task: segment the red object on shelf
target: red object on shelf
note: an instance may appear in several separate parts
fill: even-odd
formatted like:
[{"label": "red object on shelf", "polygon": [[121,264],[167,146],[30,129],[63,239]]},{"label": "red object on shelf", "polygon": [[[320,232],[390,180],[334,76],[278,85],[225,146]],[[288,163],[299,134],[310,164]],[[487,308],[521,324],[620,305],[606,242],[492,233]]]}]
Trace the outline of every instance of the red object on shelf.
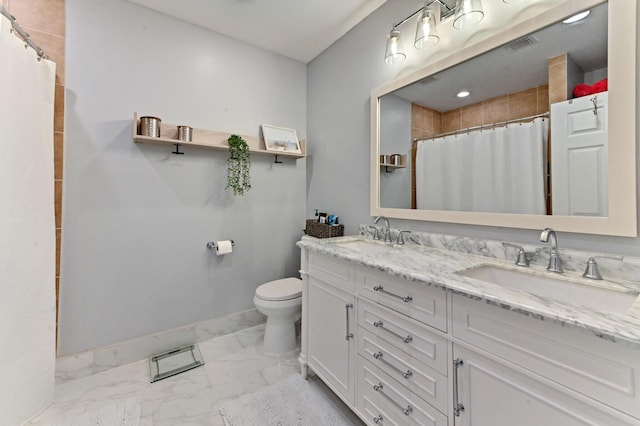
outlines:
[{"label": "red object on shelf", "polygon": [[591,93],[593,94],[603,92],[608,90],[608,79],[606,78],[594,83],[591,87]]},{"label": "red object on shelf", "polygon": [[606,78],[595,83],[591,86],[582,83],[575,86],[573,90],[573,94],[576,98],[598,93],[603,92],[608,90],[608,79]]},{"label": "red object on shelf", "polygon": [[586,96],[592,93],[591,88],[591,86],[584,84],[579,84],[574,87],[573,92],[574,97],[581,97]]}]

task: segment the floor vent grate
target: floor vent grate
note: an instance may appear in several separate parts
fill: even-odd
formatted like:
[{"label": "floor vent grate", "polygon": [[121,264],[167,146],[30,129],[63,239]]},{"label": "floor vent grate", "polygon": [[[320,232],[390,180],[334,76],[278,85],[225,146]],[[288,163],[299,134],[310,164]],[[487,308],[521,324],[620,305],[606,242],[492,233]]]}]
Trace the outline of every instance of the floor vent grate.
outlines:
[{"label": "floor vent grate", "polygon": [[200,352],[196,344],[194,344],[180,347],[149,356],[149,364],[151,383],[176,375],[200,366],[204,365],[204,361]]}]

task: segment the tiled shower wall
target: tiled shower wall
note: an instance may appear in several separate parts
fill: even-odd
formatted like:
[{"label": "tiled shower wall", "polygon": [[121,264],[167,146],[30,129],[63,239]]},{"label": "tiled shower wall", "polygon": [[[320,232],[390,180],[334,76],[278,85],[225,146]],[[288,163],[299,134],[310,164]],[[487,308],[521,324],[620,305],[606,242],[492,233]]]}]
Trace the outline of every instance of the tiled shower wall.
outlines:
[{"label": "tiled shower wall", "polygon": [[439,112],[417,104],[412,104],[412,139],[428,138],[437,134],[482,125],[488,125],[498,122],[531,116],[549,111],[549,85],[544,85],[498,97],[457,109],[444,112]]},{"label": "tiled shower wall", "polygon": [[56,63],[55,105],[54,110],[54,173],[55,205],[56,247],[56,274],[55,281],[57,302],[59,291],[62,205],[63,153],[64,134],[65,52],[65,0],[2,0],[4,6],[30,36],[35,43],[44,50],[45,54]]}]

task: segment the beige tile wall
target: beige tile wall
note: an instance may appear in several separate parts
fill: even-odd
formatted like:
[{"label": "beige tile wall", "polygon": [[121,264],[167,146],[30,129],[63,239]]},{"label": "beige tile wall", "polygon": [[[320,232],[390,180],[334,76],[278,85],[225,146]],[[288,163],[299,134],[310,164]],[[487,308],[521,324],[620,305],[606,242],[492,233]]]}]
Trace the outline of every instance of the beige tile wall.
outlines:
[{"label": "beige tile wall", "polygon": [[2,0],[4,5],[31,37],[36,44],[43,49],[46,55],[56,63],[56,78],[54,116],[54,184],[55,203],[54,207],[56,232],[56,276],[55,280],[56,294],[56,302],[58,299],[59,291],[62,203],[63,156],[64,130],[65,33],[66,26],[65,15],[65,0]]},{"label": "beige tile wall", "polygon": [[568,61],[567,54],[565,53],[549,59],[549,97],[550,103],[555,103],[567,100],[567,87]]},{"label": "beige tile wall", "polygon": [[442,132],[442,114],[435,110],[422,106],[418,104],[412,103],[412,139],[428,138]]},{"label": "beige tile wall", "polygon": [[549,85],[544,85],[491,99],[454,110],[442,113],[442,132],[448,132],[481,125],[486,125],[531,116],[549,111]]},{"label": "beige tile wall", "polygon": [[412,138],[417,139],[430,137],[440,133],[453,131],[481,125],[487,125],[503,121],[531,116],[549,111],[549,85],[544,85],[507,95],[498,97],[457,109],[444,112],[440,112],[417,104],[412,104]]}]

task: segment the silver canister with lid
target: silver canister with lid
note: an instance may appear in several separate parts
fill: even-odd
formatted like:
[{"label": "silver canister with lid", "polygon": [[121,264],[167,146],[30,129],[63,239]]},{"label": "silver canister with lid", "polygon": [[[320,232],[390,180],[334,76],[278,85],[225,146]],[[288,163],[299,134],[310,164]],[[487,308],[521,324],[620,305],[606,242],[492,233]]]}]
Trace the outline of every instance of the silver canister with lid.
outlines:
[{"label": "silver canister with lid", "polygon": [[161,119],[157,117],[148,116],[140,117],[140,123],[139,134],[143,136],[160,137],[160,129]]},{"label": "silver canister with lid", "polygon": [[192,137],[193,129],[192,127],[183,125],[179,125],[178,127],[177,125],[178,131],[178,140],[183,141],[192,141]]}]

